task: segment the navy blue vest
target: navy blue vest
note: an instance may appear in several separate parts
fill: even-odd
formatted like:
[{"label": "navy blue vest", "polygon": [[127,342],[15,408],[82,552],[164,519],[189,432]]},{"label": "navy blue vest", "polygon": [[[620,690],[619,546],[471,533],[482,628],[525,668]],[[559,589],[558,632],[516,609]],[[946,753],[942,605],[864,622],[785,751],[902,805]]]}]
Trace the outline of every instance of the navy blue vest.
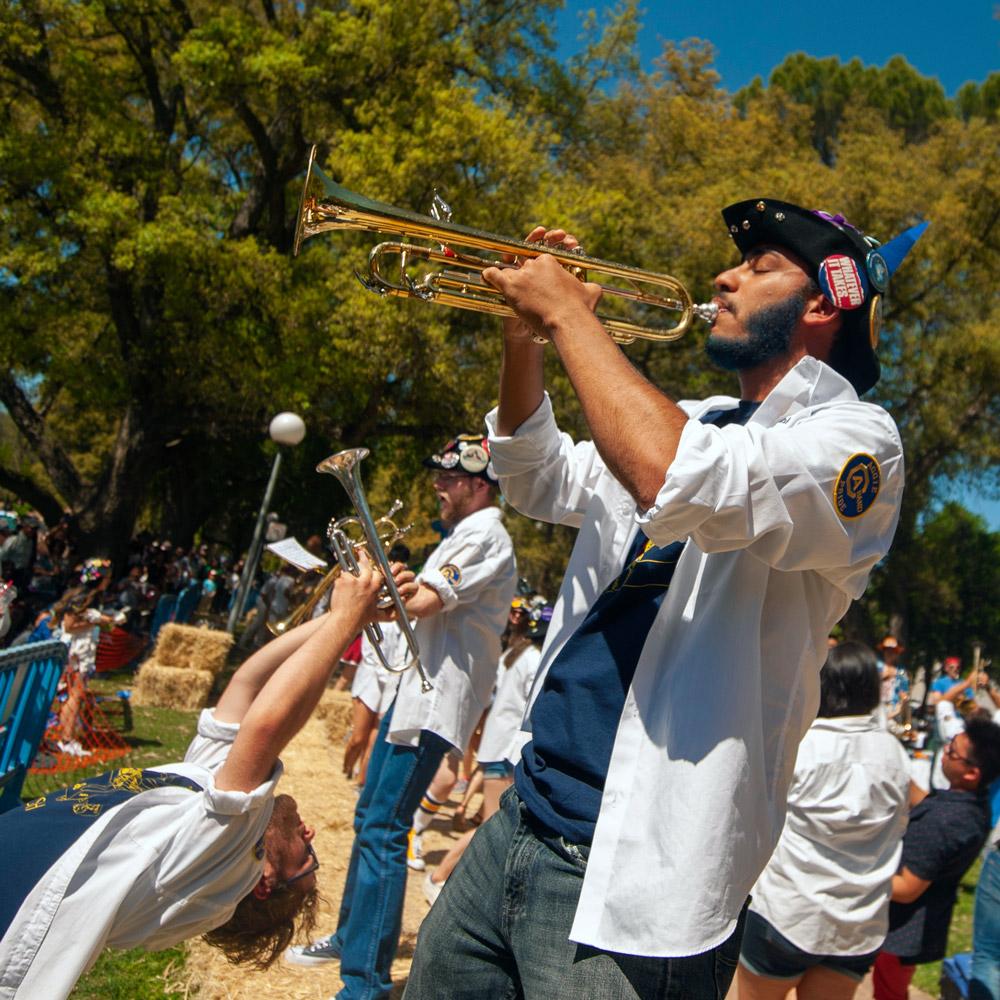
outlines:
[{"label": "navy blue vest", "polygon": [[25,803],[22,807],[0,815],[0,854],[4,867],[3,877],[0,881],[0,938],[4,935],[25,899],[45,873],[100,816],[136,795],[151,789],[169,786],[184,788],[198,793],[204,789],[194,781],[178,774],[130,768],[123,768],[93,777]]}]

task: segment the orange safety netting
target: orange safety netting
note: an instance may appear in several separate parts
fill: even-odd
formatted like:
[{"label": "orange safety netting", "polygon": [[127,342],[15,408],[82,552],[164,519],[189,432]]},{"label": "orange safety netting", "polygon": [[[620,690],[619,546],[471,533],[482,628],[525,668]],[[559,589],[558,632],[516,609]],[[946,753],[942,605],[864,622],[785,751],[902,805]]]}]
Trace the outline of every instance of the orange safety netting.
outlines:
[{"label": "orange safety netting", "polygon": [[121,627],[115,626],[109,631],[102,630],[96,653],[96,669],[97,673],[120,670],[130,665],[145,649],[148,644],[148,639],[129,632]]},{"label": "orange safety netting", "polygon": [[39,750],[28,772],[33,775],[48,775],[79,770],[126,756],[131,749],[119,732],[112,728],[94,693],[87,688],[86,678],[74,669],[66,669],[60,681],[59,688]]}]

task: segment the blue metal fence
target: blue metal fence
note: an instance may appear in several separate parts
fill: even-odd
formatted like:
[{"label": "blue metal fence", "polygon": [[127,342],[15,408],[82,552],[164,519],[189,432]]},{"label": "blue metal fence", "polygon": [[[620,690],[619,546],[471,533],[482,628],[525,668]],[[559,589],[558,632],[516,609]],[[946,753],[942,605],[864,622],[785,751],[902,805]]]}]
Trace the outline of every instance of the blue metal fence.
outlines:
[{"label": "blue metal fence", "polygon": [[14,647],[0,652],[0,813],[20,805],[20,796],[26,773],[36,753],[45,730],[49,712],[68,654],[67,646],[61,641],[54,640]]}]

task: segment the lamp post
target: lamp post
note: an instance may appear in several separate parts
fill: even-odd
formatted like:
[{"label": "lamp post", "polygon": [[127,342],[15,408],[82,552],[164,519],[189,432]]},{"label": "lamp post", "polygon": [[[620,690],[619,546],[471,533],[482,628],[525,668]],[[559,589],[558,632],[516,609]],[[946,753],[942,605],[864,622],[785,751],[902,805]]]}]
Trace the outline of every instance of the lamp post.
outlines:
[{"label": "lamp post", "polygon": [[[270,505],[281,462],[282,453],[280,446],[275,455],[270,475],[258,515],[252,540],[227,623],[227,631],[233,634],[237,622],[243,613],[246,600],[262,551],[264,525],[267,511]],[[269,426],[269,436],[279,445],[294,446],[302,441],[306,432],[305,424],[298,415],[290,412],[281,412],[272,419]]]}]

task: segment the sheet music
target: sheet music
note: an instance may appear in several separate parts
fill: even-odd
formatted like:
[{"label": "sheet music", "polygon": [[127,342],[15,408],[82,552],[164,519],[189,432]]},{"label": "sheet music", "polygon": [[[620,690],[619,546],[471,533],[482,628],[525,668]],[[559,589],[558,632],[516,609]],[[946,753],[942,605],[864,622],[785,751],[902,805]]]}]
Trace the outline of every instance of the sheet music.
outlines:
[{"label": "sheet music", "polygon": [[308,570],[326,568],[327,564],[324,560],[313,555],[300,544],[294,536],[280,541],[267,544],[266,549],[301,570]]}]

